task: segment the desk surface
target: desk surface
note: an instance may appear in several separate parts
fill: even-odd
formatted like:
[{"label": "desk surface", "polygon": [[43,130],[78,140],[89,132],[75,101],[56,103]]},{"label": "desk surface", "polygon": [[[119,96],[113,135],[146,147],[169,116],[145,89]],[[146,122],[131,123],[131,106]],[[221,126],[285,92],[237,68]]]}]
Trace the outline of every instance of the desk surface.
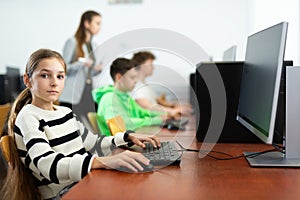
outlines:
[{"label": "desk surface", "polygon": [[[179,166],[169,166],[147,173],[138,173],[134,174],[112,170],[94,170],[90,173],[70,190],[62,199],[141,199],[145,200],[162,199],[265,199],[298,199],[300,195],[300,170],[292,168],[251,168],[245,159],[241,158],[233,160],[216,160],[206,156],[200,159],[198,153],[194,152],[184,152],[181,162]],[[270,146],[263,144],[224,144],[219,143],[214,146],[214,150],[228,153],[232,155],[239,155],[246,151],[260,151],[270,149]],[[195,131],[193,132],[188,130],[181,135],[173,132],[166,133],[164,130],[161,137],[162,140],[169,140],[174,138],[171,134],[175,134],[178,141],[184,145],[190,145],[189,148],[198,149],[201,147],[201,143],[193,140]]]}]

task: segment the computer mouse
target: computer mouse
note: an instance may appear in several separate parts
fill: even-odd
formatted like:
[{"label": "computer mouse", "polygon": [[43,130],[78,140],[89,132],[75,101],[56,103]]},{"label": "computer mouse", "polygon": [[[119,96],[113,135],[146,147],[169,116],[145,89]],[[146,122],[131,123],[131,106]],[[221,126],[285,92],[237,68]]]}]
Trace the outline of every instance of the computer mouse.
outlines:
[{"label": "computer mouse", "polygon": [[185,130],[185,126],[188,122],[188,119],[183,118],[180,120],[170,119],[166,120],[164,124],[161,125],[161,127],[166,128],[169,130]]},{"label": "computer mouse", "polygon": [[[143,170],[137,172],[149,172],[153,171],[154,166],[150,163],[149,165],[145,165],[145,164],[139,162],[139,163],[143,168]],[[131,170],[124,166],[120,166],[122,167],[117,168],[117,170],[130,173],[134,173],[135,172]]]},{"label": "computer mouse", "polygon": [[171,123],[167,125],[167,129],[170,130],[185,130],[185,127],[179,124],[175,124]]}]

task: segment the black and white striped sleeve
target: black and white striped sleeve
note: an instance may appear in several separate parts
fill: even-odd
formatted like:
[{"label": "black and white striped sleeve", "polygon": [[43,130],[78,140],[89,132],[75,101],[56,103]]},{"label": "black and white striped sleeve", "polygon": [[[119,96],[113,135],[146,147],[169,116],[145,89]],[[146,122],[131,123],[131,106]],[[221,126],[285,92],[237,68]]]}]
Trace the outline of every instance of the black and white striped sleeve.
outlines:
[{"label": "black and white striped sleeve", "polygon": [[[72,125],[73,121],[69,119],[67,115],[57,120],[57,118],[53,124],[53,120],[44,122],[38,120],[32,115],[18,116],[15,125],[15,130],[19,131],[15,133],[15,138],[18,150],[25,153],[21,159],[25,164],[28,167],[35,173],[54,183],[61,183],[72,180],[73,181],[78,181],[89,172],[93,156],[85,151],[81,139],[78,135],[77,130]],[[62,131],[66,134],[61,134]]]}]

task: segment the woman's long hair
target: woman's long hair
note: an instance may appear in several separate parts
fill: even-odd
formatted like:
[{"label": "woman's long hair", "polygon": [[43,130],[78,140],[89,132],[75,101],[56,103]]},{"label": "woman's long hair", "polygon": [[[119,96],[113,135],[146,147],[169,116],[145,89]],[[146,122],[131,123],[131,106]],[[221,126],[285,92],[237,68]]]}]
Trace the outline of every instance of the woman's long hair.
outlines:
[{"label": "woman's long hair", "polygon": [[[10,156],[8,166],[7,175],[0,193],[0,198],[4,200],[8,199],[17,200],[38,200],[42,199],[40,192],[36,184],[36,180],[29,169],[23,164],[19,156],[17,148],[15,141],[14,132],[14,127],[16,118],[19,113],[24,106],[32,102],[32,95],[29,88],[25,88],[19,95],[14,102],[12,106],[6,123],[3,131],[2,135],[9,135],[9,140]],[[60,54],[54,51],[47,49],[41,49],[34,52],[30,57],[27,63],[25,72],[29,79],[41,60],[48,58],[56,58],[62,62],[66,71],[66,66],[64,61]]]},{"label": "woman's long hair", "polygon": [[86,11],[81,17],[80,23],[78,28],[75,34],[75,37],[77,41],[76,58],[83,57],[84,57],[84,52],[82,47],[85,42],[86,38],[86,29],[84,24],[87,20],[90,23],[92,20],[94,16],[102,16],[97,12],[93,11],[89,10],[91,11]]}]

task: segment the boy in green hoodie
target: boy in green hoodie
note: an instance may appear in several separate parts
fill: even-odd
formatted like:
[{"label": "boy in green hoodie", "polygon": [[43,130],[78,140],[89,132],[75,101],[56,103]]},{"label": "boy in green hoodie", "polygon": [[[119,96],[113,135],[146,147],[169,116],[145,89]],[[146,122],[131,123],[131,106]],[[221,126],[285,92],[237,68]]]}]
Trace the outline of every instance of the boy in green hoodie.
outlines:
[{"label": "boy in green hoodie", "polygon": [[135,86],[136,82],[136,77],[138,72],[136,70],[137,64],[135,61],[124,58],[118,58],[113,62],[111,66],[110,71],[111,76],[114,81],[114,86],[106,86],[95,89],[91,92],[94,100],[98,105],[97,116],[97,122],[100,129],[101,133],[107,135],[111,135],[108,127],[106,121],[120,114],[124,120],[127,130],[134,130],[140,127],[144,126],[159,125],[168,118],[167,113],[161,112],[157,112],[144,109],[137,104],[134,99],[131,98],[128,92],[132,91]]}]

